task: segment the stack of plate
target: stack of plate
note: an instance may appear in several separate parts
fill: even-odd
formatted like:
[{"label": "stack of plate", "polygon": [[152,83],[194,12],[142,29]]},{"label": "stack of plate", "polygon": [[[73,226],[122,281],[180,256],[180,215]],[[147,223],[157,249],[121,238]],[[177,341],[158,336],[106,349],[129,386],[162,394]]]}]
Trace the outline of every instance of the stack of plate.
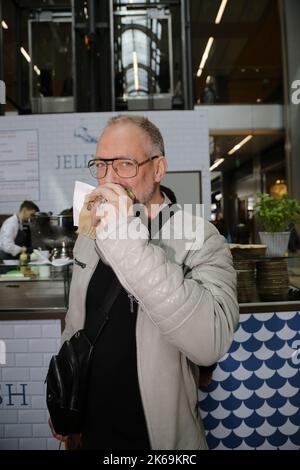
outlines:
[{"label": "stack of plate", "polygon": [[257,262],[257,287],[260,299],[263,301],[279,301],[288,299],[289,286],[289,282],[287,261],[284,259],[275,259],[271,259]]},{"label": "stack of plate", "polygon": [[237,283],[238,299],[239,303],[245,303],[252,302],[257,300],[256,281],[255,276],[255,262],[250,260],[244,260],[234,259],[233,263],[237,273]]},{"label": "stack of plate", "polygon": [[229,247],[230,245],[231,252],[234,259],[242,259],[257,258],[263,256],[265,256],[267,247],[265,246],[267,245],[249,244],[230,244]]}]

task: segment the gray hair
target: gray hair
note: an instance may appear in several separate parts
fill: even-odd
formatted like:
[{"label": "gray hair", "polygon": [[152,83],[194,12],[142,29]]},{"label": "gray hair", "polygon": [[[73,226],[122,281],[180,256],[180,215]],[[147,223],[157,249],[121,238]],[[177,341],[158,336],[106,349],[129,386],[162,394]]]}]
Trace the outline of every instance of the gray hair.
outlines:
[{"label": "gray hair", "polygon": [[110,118],[107,123],[105,129],[113,125],[122,123],[126,123],[134,125],[141,129],[149,138],[151,143],[156,151],[161,155],[165,155],[165,150],[163,138],[160,131],[157,126],[156,126],[147,118],[143,116],[135,115],[117,115],[117,116]]}]

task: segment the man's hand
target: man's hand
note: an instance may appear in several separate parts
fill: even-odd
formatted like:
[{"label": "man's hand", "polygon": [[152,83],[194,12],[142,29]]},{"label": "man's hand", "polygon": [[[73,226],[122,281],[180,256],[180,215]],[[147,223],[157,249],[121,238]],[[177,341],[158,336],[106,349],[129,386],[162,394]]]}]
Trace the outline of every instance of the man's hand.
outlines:
[{"label": "man's hand", "polygon": [[129,214],[134,201],[129,197],[126,189],[120,185],[113,183],[108,183],[99,187],[88,196],[91,208],[91,216],[92,226],[96,227],[98,225],[101,230],[113,220],[118,220],[118,218],[126,218]]},{"label": "man's hand", "polygon": [[53,426],[52,422],[50,417],[49,416],[48,423],[49,424],[53,437],[62,442],[65,442],[67,440],[68,436],[65,436],[57,434],[54,429]]}]

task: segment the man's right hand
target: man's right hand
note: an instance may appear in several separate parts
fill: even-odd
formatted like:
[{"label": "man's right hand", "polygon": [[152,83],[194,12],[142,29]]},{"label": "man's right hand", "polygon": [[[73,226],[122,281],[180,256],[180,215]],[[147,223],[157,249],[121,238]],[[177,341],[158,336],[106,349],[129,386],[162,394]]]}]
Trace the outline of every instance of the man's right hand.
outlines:
[{"label": "man's right hand", "polygon": [[49,416],[48,423],[49,425],[53,436],[58,440],[64,442],[67,440],[68,436],[65,436],[57,434],[54,429],[53,426],[52,422],[50,417]]}]

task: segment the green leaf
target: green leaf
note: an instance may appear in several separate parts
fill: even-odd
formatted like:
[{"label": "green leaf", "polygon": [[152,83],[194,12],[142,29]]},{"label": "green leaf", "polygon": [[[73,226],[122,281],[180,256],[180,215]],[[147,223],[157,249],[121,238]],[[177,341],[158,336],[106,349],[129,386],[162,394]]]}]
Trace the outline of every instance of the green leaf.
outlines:
[{"label": "green leaf", "polygon": [[291,199],[286,195],[279,197],[273,197],[266,193],[257,193],[257,200],[254,207],[258,218],[260,221],[265,231],[274,232],[286,231],[290,223],[295,223],[300,221],[300,205],[295,199]]}]

